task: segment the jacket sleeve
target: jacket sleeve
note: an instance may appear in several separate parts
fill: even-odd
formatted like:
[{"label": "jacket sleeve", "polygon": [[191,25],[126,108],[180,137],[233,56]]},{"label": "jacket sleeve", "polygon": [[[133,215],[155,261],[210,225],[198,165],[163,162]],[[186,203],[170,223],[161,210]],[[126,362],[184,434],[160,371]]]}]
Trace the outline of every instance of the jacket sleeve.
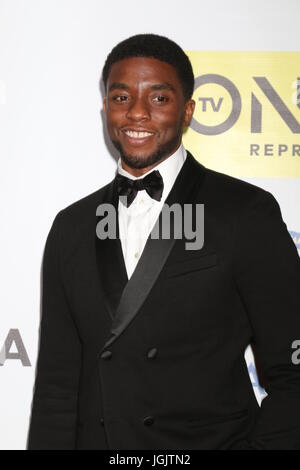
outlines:
[{"label": "jacket sleeve", "polygon": [[242,215],[237,226],[235,250],[235,278],[238,290],[252,326],[254,345],[265,382],[264,386],[268,395],[263,399],[257,422],[252,435],[245,445],[245,449],[265,449],[269,450],[282,449],[300,449],[300,365],[291,360],[294,352],[292,345],[295,340],[300,340],[300,260],[295,246],[282,219],[278,203],[270,193],[263,191]]},{"label": "jacket sleeve", "polygon": [[81,359],[81,345],[65,294],[61,277],[60,262],[60,225],[61,211],[55,218],[47,239],[44,253],[42,273],[42,315],[40,327],[40,342],[31,415],[28,438],[28,450],[51,449],[74,449],[76,444],[77,398]]}]

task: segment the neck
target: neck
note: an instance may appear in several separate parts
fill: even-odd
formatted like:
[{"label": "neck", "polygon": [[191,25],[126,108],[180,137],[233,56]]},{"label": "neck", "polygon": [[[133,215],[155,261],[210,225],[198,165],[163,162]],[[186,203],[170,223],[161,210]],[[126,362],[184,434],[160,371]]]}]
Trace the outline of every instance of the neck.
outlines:
[{"label": "neck", "polygon": [[154,168],[160,163],[169,157],[168,155],[157,162],[149,166],[142,168],[133,168],[126,164],[122,158],[121,160],[121,164],[123,169],[127,171],[129,173],[136,177],[138,177],[142,176]]}]

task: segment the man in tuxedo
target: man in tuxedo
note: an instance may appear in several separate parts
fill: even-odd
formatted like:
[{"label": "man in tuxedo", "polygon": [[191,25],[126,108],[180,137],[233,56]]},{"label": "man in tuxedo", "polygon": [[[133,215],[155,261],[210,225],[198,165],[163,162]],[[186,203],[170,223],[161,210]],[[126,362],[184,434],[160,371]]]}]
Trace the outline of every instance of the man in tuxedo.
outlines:
[{"label": "man in tuxedo", "polygon": [[[108,56],[103,71],[105,93],[104,108],[109,136],[120,153],[117,175],[109,184],[59,212],[48,235],[43,262],[43,287],[40,344],[29,434],[28,449],[300,449],[300,367],[292,359],[294,341],[300,338],[300,263],[297,251],[282,219],[278,204],[270,193],[248,183],[205,168],[182,145],[182,134],[192,118],[195,104],[192,98],[194,79],[189,59],[179,46],[165,37],[147,34],[134,36],[118,44]],[[201,249],[186,249],[186,236],[152,237],[152,232],[161,220],[163,208],[174,205],[195,207],[204,203],[204,243]],[[253,344],[262,370],[267,396],[258,407],[243,355],[248,344]],[[115,209],[116,236],[105,236],[97,228],[104,221],[102,207]]]}]

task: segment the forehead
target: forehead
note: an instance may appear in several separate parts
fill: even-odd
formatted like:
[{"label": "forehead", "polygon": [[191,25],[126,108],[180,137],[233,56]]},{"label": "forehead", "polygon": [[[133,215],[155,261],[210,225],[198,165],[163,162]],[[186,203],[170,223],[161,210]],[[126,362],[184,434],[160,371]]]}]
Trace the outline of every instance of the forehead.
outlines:
[{"label": "forehead", "polygon": [[178,77],[175,67],[167,63],[154,58],[144,57],[132,57],[123,59],[113,64],[111,67],[108,78],[108,86],[114,82],[120,82],[125,83],[131,86],[142,84],[146,85],[147,83],[152,84],[167,82],[173,85],[177,89],[181,89],[181,83]]}]

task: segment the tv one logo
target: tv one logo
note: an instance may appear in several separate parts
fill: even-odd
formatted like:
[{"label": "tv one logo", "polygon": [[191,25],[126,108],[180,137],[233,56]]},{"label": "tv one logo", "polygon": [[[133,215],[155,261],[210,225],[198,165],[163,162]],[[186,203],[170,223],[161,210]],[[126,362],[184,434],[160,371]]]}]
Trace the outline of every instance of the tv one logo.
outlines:
[{"label": "tv one logo", "polygon": [[[242,99],[239,91],[233,82],[224,76],[216,74],[205,74],[196,78],[195,83],[195,92],[200,86],[213,84],[221,86],[230,96],[232,103],[231,112],[224,122],[210,126],[200,123],[194,116],[190,125],[193,130],[203,135],[212,136],[224,133],[234,126],[240,116],[242,109]],[[255,83],[287,126],[290,131],[294,134],[300,134],[300,124],[296,118],[289,109],[286,103],[280,96],[267,77],[263,76],[252,77]],[[262,133],[262,125],[263,107],[256,95],[252,91],[251,96],[251,112],[250,129],[251,133],[256,134]],[[220,112],[224,103],[224,97],[219,97],[216,99],[212,96],[202,96],[197,99],[201,107],[201,111],[205,113],[211,111],[215,113]],[[300,78],[296,78],[293,84],[295,89],[291,100],[300,110]],[[298,150],[300,155],[300,145]]]}]

